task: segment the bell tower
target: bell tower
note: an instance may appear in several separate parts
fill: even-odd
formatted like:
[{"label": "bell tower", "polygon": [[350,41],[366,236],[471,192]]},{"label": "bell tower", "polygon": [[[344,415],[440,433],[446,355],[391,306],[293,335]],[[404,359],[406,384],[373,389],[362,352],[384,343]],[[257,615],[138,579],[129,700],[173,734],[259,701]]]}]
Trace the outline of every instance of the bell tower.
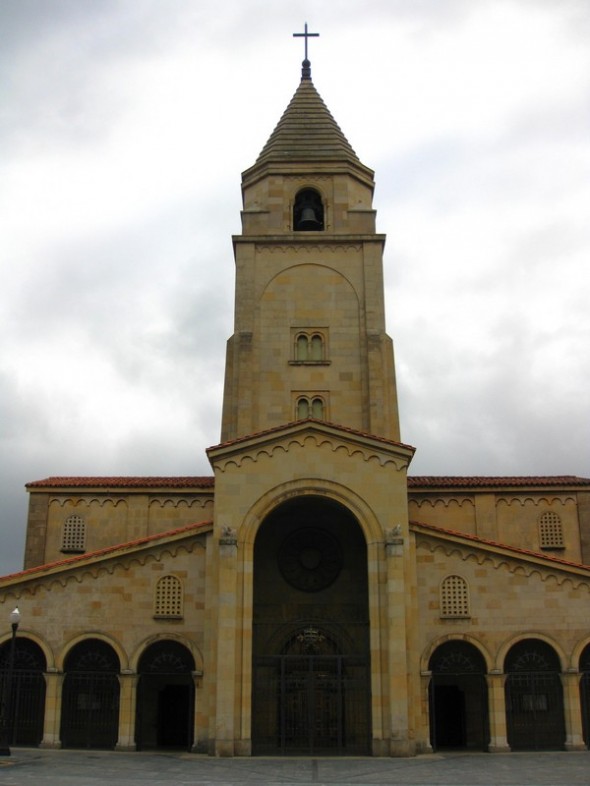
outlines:
[{"label": "bell tower", "polygon": [[242,234],[233,237],[236,272],[234,334],[228,341],[221,439],[227,441],[307,418],[327,421],[363,432],[400,441],[392,343],[385,330],[382,260],[385,236],[376,232],[372,201],[374,186],[373,171],[361,163],[312,83],[310,62],[305,58],[297,90],[254,165],[242,173]]}]

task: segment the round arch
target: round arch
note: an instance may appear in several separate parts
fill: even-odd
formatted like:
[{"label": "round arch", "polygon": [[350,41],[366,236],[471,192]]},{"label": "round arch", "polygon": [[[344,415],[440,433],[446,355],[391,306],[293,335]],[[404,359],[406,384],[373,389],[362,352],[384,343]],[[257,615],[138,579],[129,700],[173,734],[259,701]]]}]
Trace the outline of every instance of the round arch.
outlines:
[{"label": "round arch", "polygon": [[448,634],[438,638],[430,643],[421,656],[420,670],[423,672],[429,671],[431,659],[433,655],[442,645],[455,641],[464,641],[472,646],[479,652],[485,663],[485,669],[488,673],[494,668],[493,663],[493,658],[485,646],[475,637],[468,634]]},{"label": "round arch", "polygon": [[195,665],[195,670],[202,672],[204,667],[204,660],[201,650],[189,639],[183,636],[172,633],[159,633],[150,636],[140,642],[136,647],[132,653],[129,660],[129,669],[136,673],[138,672],[138,666],[142,656],[150,647],[160,641],[167,640],[176,642],[186,648],[192,655]]},{"label": "round arch", "polygon": [[[43,653],[46,663],[46,668],[50,669],[55,667],[55,656],[52,647],[40,636],[34,632],[24,629],[19,626],[17,634],[17,638],[25,638],[34,642],[40,649]],[[11,639],[10,635],[7,635],[0,638],[0,647]]]},{"label": "round arch", "polygon": [[284,482],[270,489],[257,500],[244,517],[243,523],[238,533],[238,543],[243,547],[253,546],[257,531],[267,517],[282,504],[296,497],[308,497],[327,498],[347,509],[356,519],[364,535],[367,545],[377,542],[383,542],[383,531],[380,522],[372,509],[363,498],[345,486],[330,480],[303,479]]},{"label": "round arch", "polygon": [[60,671],[64,671],[64,664],[68,656],[72,649],[85,640],[96,640],[101,641],[107,644],[113,649],[117,656],[119,661],[121,670],[126,670],[128,667],[128,657],[126,651],[119,641],[105,633],[88,631],[75,637],[67,642],[61,650],[56,660],[56,666]]},{"label": "round arch", "polygon": [[551,637],[543,633],[532,631],[525,633],[521,633],[511,637],[502,644],[497,653],[495,667],[501,672],[505,671],[506,658],[511,649],[520,642],[526,640],[538,640],[545,643],[554,650],[559,660],[561,672],[565,671],[568,658],[565,652],[559,643]]}]

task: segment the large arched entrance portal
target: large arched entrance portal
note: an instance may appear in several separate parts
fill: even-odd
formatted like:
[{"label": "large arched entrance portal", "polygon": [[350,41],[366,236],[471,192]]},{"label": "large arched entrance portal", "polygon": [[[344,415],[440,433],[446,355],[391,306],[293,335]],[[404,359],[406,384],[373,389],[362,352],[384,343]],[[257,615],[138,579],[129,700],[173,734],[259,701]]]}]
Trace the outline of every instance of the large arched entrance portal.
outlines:
[{"label": "large arched entrance portal", "polygon": [[253,672],[253,753],[258,754],[366,754],[370,752],[370,696],[369,629],[366,543],[357,521],[343,506],[323,498],[300,497],[280,505],[261,525],[255,542],[254,557]]}]

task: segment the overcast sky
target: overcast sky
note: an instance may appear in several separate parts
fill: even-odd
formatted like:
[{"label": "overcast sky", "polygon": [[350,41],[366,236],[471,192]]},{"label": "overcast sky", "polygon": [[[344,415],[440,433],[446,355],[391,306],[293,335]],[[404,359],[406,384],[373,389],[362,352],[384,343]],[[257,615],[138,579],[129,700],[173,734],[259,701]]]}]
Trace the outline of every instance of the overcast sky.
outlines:
[{"label": "overcast sky", "polygon": [[234,274],[231,235],[240,231],[240,172],[252,165],[298,85],[304,44],[291,36],[306,22],[321,37],[310,41],[313,82],[361,160],[376,171],[378,230],[388,235],[385,260],[388,331],[395,341],[403,440],[417,447],[411,474],[590,474],[590,4],[585,0],[306,0],[293,4],[273,0],[0,0],[0,338],[0,574],[21,569],[26,519],[26,482],[54,475],[210,475],[204,449],[219,441],[225,342],[232,331]]}]

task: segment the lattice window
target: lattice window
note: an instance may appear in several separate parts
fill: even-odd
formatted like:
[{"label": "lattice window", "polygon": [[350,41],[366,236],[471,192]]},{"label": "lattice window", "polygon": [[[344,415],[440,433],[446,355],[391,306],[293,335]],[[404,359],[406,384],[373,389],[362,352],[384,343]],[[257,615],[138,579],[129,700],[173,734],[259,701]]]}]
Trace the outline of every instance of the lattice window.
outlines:
[{"label": "lattice window", "polygon": [[70,515],[65,521],[63,526],[61,551],[71,553],[79,553],[86,551],[86,527],[84,518],[78,515]]},{"label": "lattice window", "polygon": [[159,617],[171,617],[178,618],[183,616],[183,604],[182,583],[176,576],[170,575],[166,575],[159,579],[156,586],[154,616]]},{"label": "lattice window", "polygon": [[461,577],[457,575],[446,576],[441,585],[440,594],[440,601],[441,617],[462,618],[470,616],[469,607],[468,583]]},{"label": "lattice window", "polygon": [[565,547],[563,533],[563,529],[561,519],[559,515],[552,511],[546,511],[539,517],[539,535],[540,547],[543,549],[562,549]]}]

